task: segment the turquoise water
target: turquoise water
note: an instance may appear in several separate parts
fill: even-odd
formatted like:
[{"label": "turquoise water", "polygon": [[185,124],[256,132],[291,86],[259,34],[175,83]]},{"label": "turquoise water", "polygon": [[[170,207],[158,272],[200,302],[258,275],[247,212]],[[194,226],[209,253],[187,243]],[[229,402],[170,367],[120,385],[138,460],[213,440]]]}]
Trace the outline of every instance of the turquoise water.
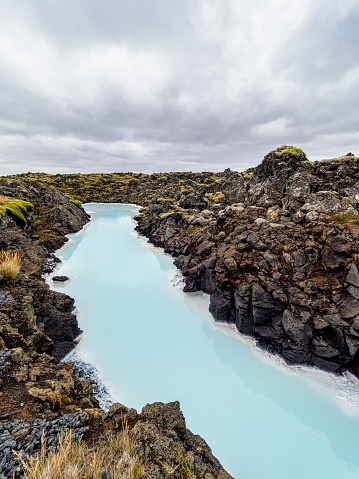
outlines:
[{"label": "turquoise water", "polygon": [[70,275],[72,282],[55,288],[74,297],[80,314],[80,327],[85,331],[80,350],[86,361],[91,362],[101,371],[116,401],[139,410],[148,402],[179,400],[189,428],[206,439],[214,454],[235,479],[336,479],[359,478],[359,409],[357,404],[359,388],[348,380],[333,380],[325,375],[303,374],[280,365],[260,353],[229,329],[222,329],[214,325],[207,311],[208,303],[204,296],[187,296],[174,285],[175,270],[170,257],[151,247],[133,232],[135,208],[127,205],[90,205],[86,209],[94,214],[93,220],[82,233],[72,236],[72,241],[57,255],[64,260],[56,274]]}]

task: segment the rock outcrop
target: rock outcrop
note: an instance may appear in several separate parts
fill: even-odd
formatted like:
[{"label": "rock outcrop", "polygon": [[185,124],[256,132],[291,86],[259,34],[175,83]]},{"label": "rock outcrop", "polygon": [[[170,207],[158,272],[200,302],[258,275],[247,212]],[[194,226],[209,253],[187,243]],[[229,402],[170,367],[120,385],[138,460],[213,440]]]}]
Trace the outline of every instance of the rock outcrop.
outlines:
[{"label": "rock outcrop", "polygon": [[196,477],[208,479],[214,478],[221,479],[231,479],[230,475],[224,471],[219,462],[212,454],[211,450],[205,441],[199,436],[194,434],[186,427],[186,423],[177,400],[176,402],[165,404],[159,402],[146,405],[139,414],[133,409],[129,409],[120,404],[114,403],[105,417],[105,422],[112,420],[120,429],[126,423],[131,425],[131,437],[136,445],[140,457],[145,465],[144,478],[168,477],[170,470],[173,477]]},{"label": "rock outcrop", "polygon": [[58,190],[38,184],[30,185],[22,181],[13,181],[9,182],[2,180],[0,184],[0,194],[4,198],[15,198],[32,205],[24,224],[20,227],[11,215],[5,214],[0,223],[0,246],[2,250],[16,251],[21,255],[22,265],[19,274],[12,280],[2,282],[1,287],[2,294],[7,298],[0,311],[0,342],[9,348],[20,347],[28,354],[35,352],[40,354],[45,352],[59,360],[72,350],[77,338],[81,332],[74,314],[74,300],[66,295],[50,290],[41,277],[45,264],[49,265],[50,253],[67,241],[66,234],[75,232],[82,228],[90,218],[82,208],[73,203]]},{"label": "rock outcrop", "polygon": [[[221,180],[225,188],[214,196],[203,194],[200,188],[196,189],[196,199],[192,202],[189,196],[173,205],[153,204],[139,213],[137,230],[176,257],[175,263],[183,273],[186,281],[185,292],[203,291],[210,294],[210,311],[217,320],[235,323],[239,332],[254,337],[263,348],[280,355],[290,364],[312,365],[328,371],[340,372],[347,368],[357,374],[358,366],[359,337],[356,324],[359,316],[358,262],[359,212],[359,160],[352,156],[310,163],[300,148],[282,147],[269,153],[258,167],[243,174],[225,171]],[[201,197],[206,203],[205,207],[199,206]]]}]

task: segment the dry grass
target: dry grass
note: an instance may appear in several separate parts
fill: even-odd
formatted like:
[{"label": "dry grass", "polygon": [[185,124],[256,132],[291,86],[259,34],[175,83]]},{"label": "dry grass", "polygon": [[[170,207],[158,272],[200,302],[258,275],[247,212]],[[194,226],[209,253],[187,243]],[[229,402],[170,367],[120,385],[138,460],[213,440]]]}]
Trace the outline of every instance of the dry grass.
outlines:
[{"label": "dry grass", "polygon": [[18,453],[14,453],[22,464],[25,471],[24,478],[29,479],[99,479],[106,476],[112,479],[141,479],[143,468],[129,437],[128,429],[126,427],[121,433],[107,433],[94,447],[90,447],[80,441],[74,444],[71,439],[71,432],[59,437],[59,444],[55,451],[47,452],[44,437],[42,437],[41,454],[35,457],[29,456],[25,462]]},{"label": "dry grass", "polygon": [[17,252],[2,250],[0,253],[0,274],[6,279],[12,279],[16,277],[20,270],[22,261],[19,253]]},{"label": "dry grass", "polygon": [[10,200],[9,197],[7,197],[3,195],[0,194],[0,205],[3,205],[9,203]]}]

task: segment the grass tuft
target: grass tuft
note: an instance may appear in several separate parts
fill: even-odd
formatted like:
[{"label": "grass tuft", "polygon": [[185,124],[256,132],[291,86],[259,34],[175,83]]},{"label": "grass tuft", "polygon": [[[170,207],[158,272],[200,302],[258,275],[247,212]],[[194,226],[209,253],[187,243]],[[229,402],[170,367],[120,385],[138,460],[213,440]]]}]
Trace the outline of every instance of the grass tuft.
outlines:
[{"label": "grass tuft", "polygon": [[16,277],[20,270],[22,261],[19,253],[17,252],[2,250],[0,253],[0,274],[6,279],[12,279]]},{"label": "grass tuft", "polygon": [[121,432],[115,433],[109,432],[97,442],[95,446],[91,447],[81,441],[73,443],[70,431],[64,435],[60,435],[57,448],[53,451],[48,451],[43,433],[41,441],[41,452],[34,456],[22,457],[17,451],[13,452],[22,465],[26,479],[99,479],[104,476],[113,479],[141,479],[143,467],[139,459],[129,436],[128,427]]}]

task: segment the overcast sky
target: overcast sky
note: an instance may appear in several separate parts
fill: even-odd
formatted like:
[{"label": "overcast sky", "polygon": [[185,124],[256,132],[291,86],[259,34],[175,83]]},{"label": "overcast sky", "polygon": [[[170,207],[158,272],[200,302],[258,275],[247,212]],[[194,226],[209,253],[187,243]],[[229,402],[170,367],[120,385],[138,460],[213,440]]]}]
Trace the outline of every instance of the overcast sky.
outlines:
[{"label": "overcast sky", "polygon": [[0,175],[29,171],[64,172],[160,171],[244,169],[258,164],[266,153],[283,144],[301,146],[311,160],[339,156],[351,151],[359,156],[359,0],[15,0],[0,0]]}]

